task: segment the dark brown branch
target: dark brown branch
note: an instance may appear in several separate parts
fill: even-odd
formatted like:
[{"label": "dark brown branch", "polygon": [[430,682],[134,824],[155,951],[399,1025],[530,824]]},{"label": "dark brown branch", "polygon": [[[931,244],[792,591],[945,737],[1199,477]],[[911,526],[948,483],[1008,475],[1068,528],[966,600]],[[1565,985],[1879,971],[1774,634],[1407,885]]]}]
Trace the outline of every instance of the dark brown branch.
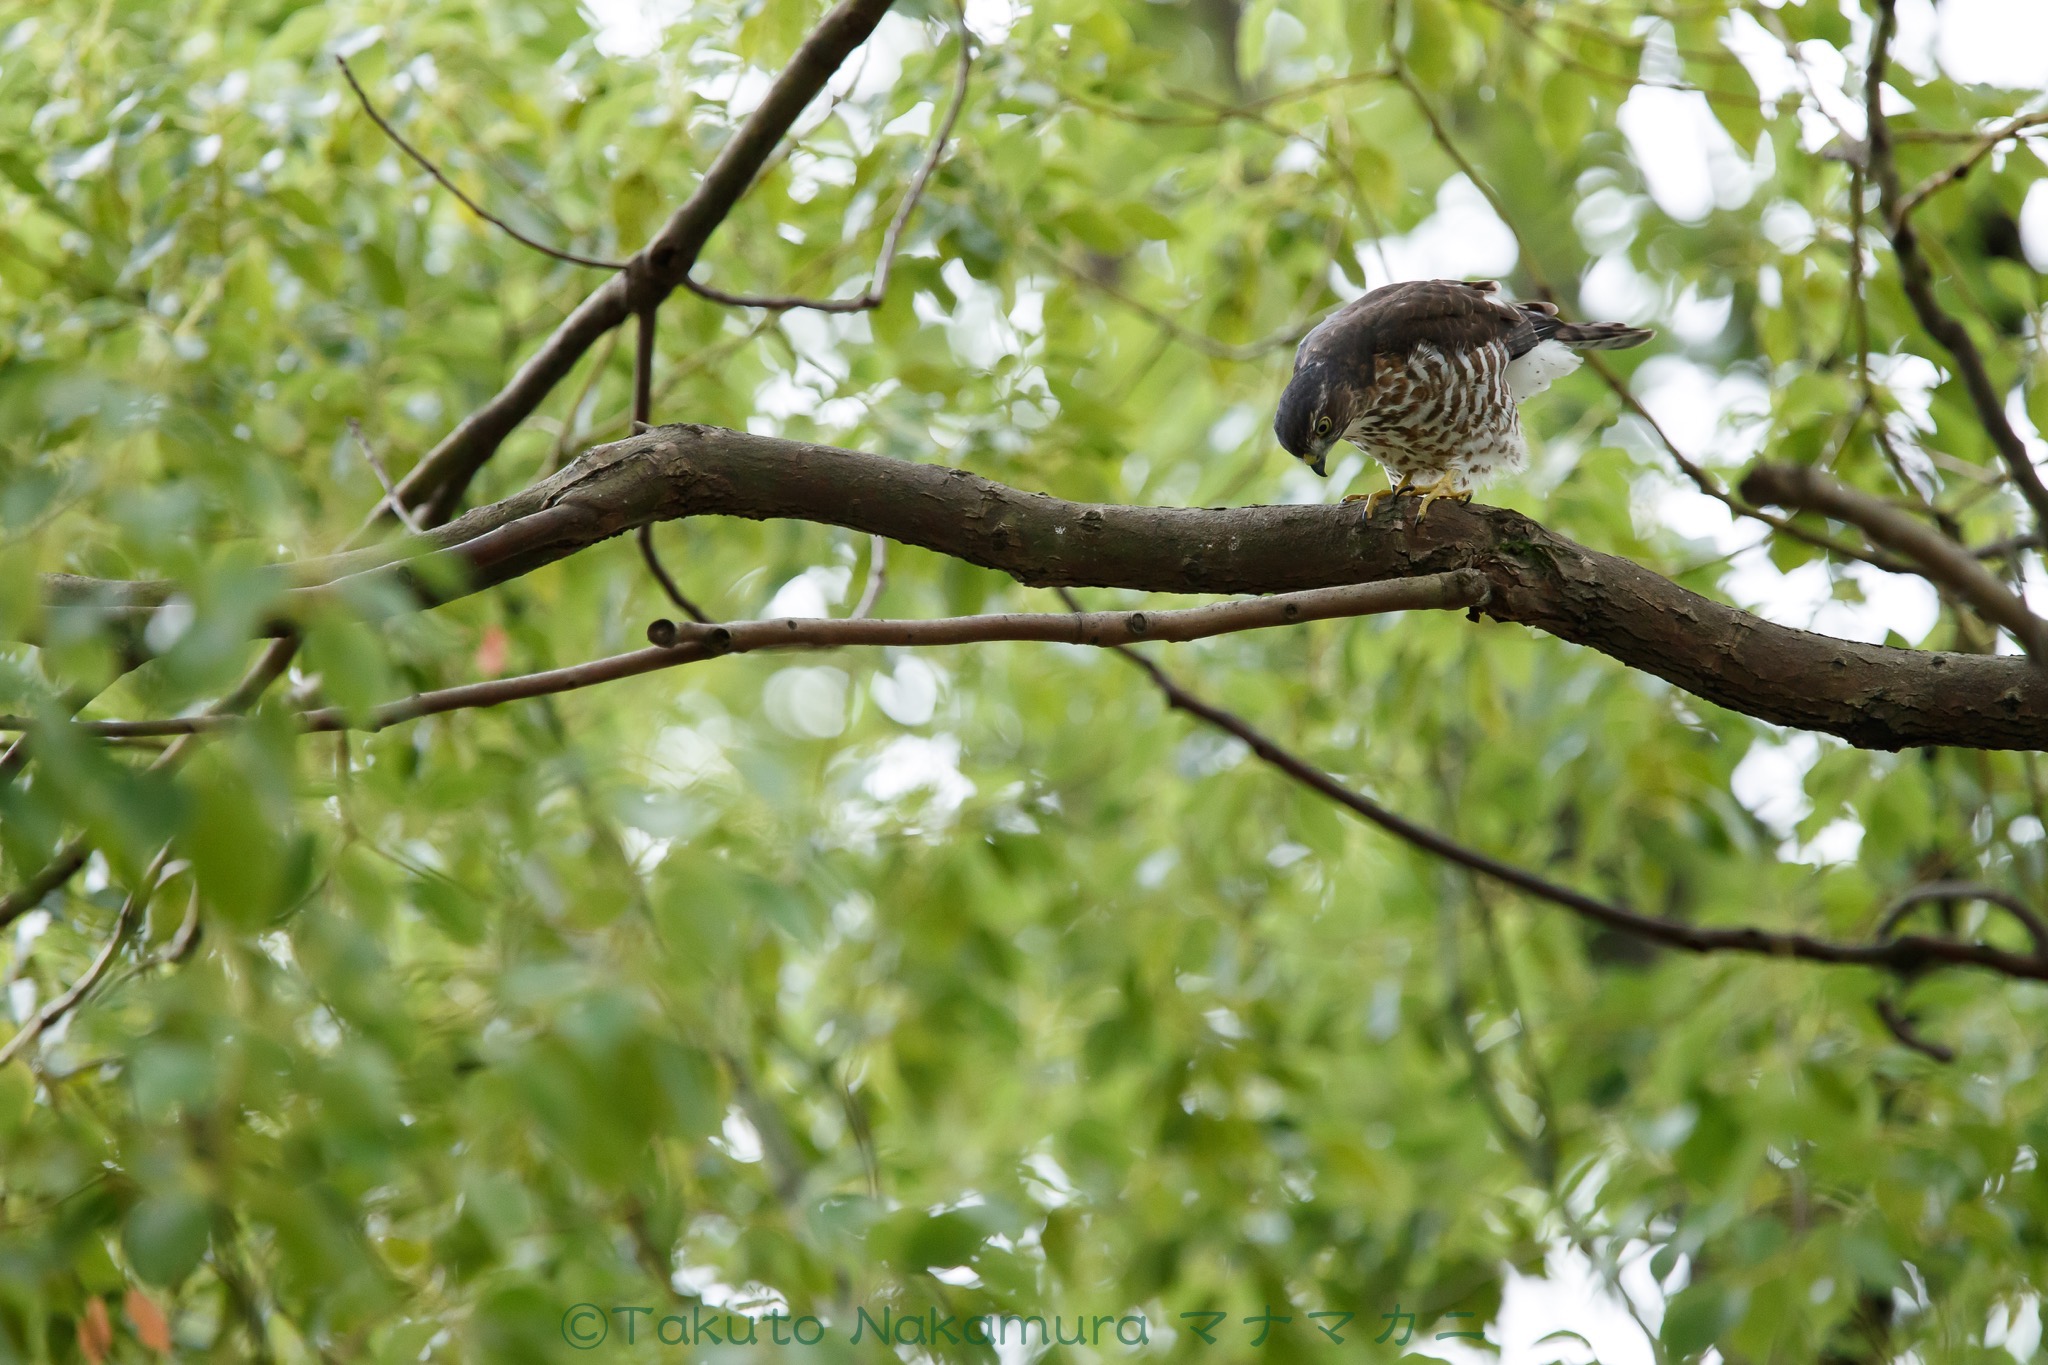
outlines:
[{"label": "dark brown branch", "polygon": [[2048,622],[2038,617],[1963,545],[1909,514],[1810,467],[1763,465],[1749,472],[1740,486],[1744,496],[1756,501],[1818,512],[1861,529],[1871,540],[1911,559],[1924,576],[1968,603],[1984,618],[2011,632],[2037,664],[2048,665]]},{"label": "dark brown branch", "polygon": [[1877,933],[1880,938],[1888,937],[1915,909],[1928,904],[1951,906],[1961,903],[1979,902],[2001,908],[2021,924],[2034,944],[2036,957],[2048,959],[2048,924],[2021,898],[2000,888],[1979,883],[1946,881],[1929,883],[1911,888],[1895,899],[1881,920]]},{"label": "dark brown branch", "polygon": [[730,293],[700,282],[686,273],[681,280],[684,287],[702,297],[725,305],[762,308],[773,311],[800,309],[838,313],[866,311],[879,307],[886,297],[888,283],[902,237],[944,153],[967,97],[972,67],[972,44],[963,8],[956,6],[956,29],[959,46],[958,67],[953,98],[884,235],[870,288],[850,299],[818,299],[795,295],[759,296]]},{"label": "dark brown branch", "polygon": [[[298,588],[280,594],[283,616],[312,607],[343,574],[396,574],[478,590],[514,578],[652,521],[695,515],[801,519],[887,537],[1010,574],[1026,584],[1118,587],[1178,593],[1270,593],[1475,568],[1493,585],[1485,613],[1593,648],[1717,704],[1777,724],[1832,733],[1863,747],[2048,748],[2048,679],[2026,659],[1886,648],[1780,626],[1683,588],[1639,564],[1585,548],[1512,511],[1482,506],[1439,504],[1418,522],[1413,505],[1386,503],[1368,523],[1354,507],[1308,505],[1197,509],[1080,504],[1022,492],[961,470],[709,427],[679,424],[594,449],[557,475],[422,537],[435,550],[430,574],[390,566],[395,551],[379,547],[292,566]],[[116,619],[141,620],[173,591],[173,585],[59,578],[45,581],[58,601],[101,602]]]},{"label": "dark brown branch", "polygon": [[1171,705],[1240,740],[1262,761],[1416,848],[1568,910],[1604,927],[1657,944],[1696,953],[1733,952],[1832,964],[1868,966],[1911,976],[1939,966],[1974,966],[2016,978],[2048,980],[2048,956],[2023,956],[1978,943],[1914,936],[1862,944],[1833,942],[1801,934],[1753,927],[1716,928],[1669,921],[1590,896],[1464,845],[1381,806],[1288,751],[1242,719],[1187,692],[1147,658],[1126,649],[1122,653],[1150,676]]},{"label": "dark brown branch", "polygon": [[2039,534],[2023,534],[2004,538],[1976,548],[1970,552],[1979,560],[1991,560],[2012,557],[2030,549],[2042,548],[2043,540]]},{"label": "dark brown branch", "polygon": [[468,416],[399,482],[399,491],[407,506],[419,509],[430,525],[448,521],[474,476],[516,426],[533,412],[590,347],[638,310],[660,304],[693,267],[705,242],[726,217],[789,129],[847,57],[873,31],[891,0],[841,0],[804,42],[760,104],[725,145],[693,193],[646,246],[572,312],[496,396]]},{"label": "dark brown branch", "polygon": [[1775,514],[1727,490],[1709,471],[1681,451],[1665,430],[1599,353],[1587,354],[1588,366],[1604,381],[1625,407],[1647,426],[1688,479],[1706,495],[1726,505],[1734,514],[1754,519],[1791,538],[1815,546],[1841,558],[1867,563],[1887,572],[1910,575],[1917,572],[1912,564],[1887,555],[1865,550],[1797,525],[1793,520]]},{"label": "dark brown branch", "polygon": [[682,591],[661,561],[653,537],[653,522],[639,527],[636,538],[643,562],[673,605],[697,624],[710,624],[711,618]]},{"label": "dark brown branch", "polygon": [[1953,1049],[1920,1036],[1914,1029],[1913,1021],[1892,999],[1881,997],[1874,1002],[1875,1011],[1890,1033],[1904,1046],[1942,1064],[1952,1063],[1956,1057]]},{"label": "dark brown branch", "polygon": [[[641,311],[637,319],[632,405],[632,430],[637,434],[651,427],[652,377],[658,309],[651,307]],[[683,592],[661,562],[654,540],[653,522],[640,525],[636,538],[643,562],[673,605],[697,622],[706,624],[710,618]]]},{"label": "dark brown branch", "polygon": [[[539,673],[441,689],[382,705],[357,723],[335,707],[301,713],[299,721],[307,731],[375,730],[434,714],[485,707],[585,688],[664,668],[760,650],[951,646],[1002,641],[1037,641],[1109,647],[1141,641],[1186,642],[1239,631],[1406,610],[1461,610],[1483,603],[1490,589],[1484,577],[1471,569],[1443,574],[1311,590],[1193,608],[1158,611],[1108,611],[1082,614],[1006,613],[926,620],[780,618],[679,629],[669,622],[657,647]],[[80,732],[106,737],[189,735],[231,728],[239,717],[211,714],[158,720],[71,722]],[[20,729],[32,724],[23,717],[0,717],[0,729]]]},{"label": "dark brown branch", "polygon": [[458,187],[436,164],[400,134],[377,109],[351,69],[345,57],[337,53],[335,59],[365,112],[385,135],[473,214],[496,227],[522,245],[554,259],[581,266],[616,271],[626,269],[626,262],[588,257],[556,248],[532,238],[488,210]]},{"label": "dark brown branch", "polygon": [[1881,211],[1889,231],[1905,294],[1923,328],[1950,353],[1984,431],[2000,453],[2039,524],[2048,524],[2048,489],[2034,465],[2024,441],[2010,423],[1982,355],[1964,324],[1943,308],[1936,297],[1932,273],[1909,217],[1912,204],[1903,199],[1889,128],[1881,106],[1881,91],[1887,64],[1889,42],[1896,28],[1895,0],[1880,0],[1866,79],[1869,163],[1879,190]]},{"label": "dark brown branch", "polygon": [[2028,130],[2048,124],[2048,110],[2015,117],[1982,135],[1965,155],[1944,170],[1931,176],[1900,199],[1893,212],[1896,219],[1903,220],[1916,210],[1925,200],[1946,187],[1965,178],[1985,156],[2007,141],[2025,134]]}]

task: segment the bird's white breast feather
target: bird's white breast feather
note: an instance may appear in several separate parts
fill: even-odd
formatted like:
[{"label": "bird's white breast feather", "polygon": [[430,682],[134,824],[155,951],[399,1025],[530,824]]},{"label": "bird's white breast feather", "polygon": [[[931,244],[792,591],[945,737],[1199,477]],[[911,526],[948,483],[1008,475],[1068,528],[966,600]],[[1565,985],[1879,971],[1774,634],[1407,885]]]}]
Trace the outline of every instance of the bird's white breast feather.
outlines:
[{"label": "bird's white breast feather", "polygon": [[1506,374],[1509,388],[1516,402],[1544,392],[1553,381],[1576,370],[1582,362],[1582,358],[1563,343],[1553,339],[1546,339],[1508,364]]}]

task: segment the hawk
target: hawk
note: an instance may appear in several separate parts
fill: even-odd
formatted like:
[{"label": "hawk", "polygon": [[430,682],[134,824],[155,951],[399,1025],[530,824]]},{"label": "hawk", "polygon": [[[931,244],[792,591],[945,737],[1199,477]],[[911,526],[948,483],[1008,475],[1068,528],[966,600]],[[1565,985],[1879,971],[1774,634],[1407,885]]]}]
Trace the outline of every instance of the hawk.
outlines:
[{"label": "hawk", "polygon": [[1293,375],[1280,401],[1273,428],[1282,446],[1322,476],[1328,451],[1339,440],[1349,440],[1384,465],[1391,487],[1366,498],[1368,517],[1381,498],[1409,491],[1425,480],[1420,516],[1440,497],[1469,500],[1473,482],[1522,465],[1527,455],[1516,404],[1582,364],[1577,350],[1630,348],[1650,339],[1653,331],[1615,323],[1570,324],[1559,320],[1555,306],[1540,302],[1513,303],[1499,297],[1497,281],[1405,281],[1374,289],[1326,317],[1299,344]]}]

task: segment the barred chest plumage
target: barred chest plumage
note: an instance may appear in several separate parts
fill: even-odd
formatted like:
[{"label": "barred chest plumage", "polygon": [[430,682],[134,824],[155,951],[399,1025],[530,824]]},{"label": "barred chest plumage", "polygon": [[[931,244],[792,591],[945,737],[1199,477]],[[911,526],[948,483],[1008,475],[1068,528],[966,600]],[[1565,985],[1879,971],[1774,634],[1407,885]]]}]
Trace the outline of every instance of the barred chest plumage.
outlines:
[{"label": "barred chest plumage", "polygon": [[1379,356],[1365,409],[1343,435],[1379,460],[1393,479],[1427,480],[1450,472],[1464,485],[1521,467],[1528,454],[1508,373],[1510,357],[1506,346],[1496,343],[1449,351],[1424,342],[1403,355]]}]

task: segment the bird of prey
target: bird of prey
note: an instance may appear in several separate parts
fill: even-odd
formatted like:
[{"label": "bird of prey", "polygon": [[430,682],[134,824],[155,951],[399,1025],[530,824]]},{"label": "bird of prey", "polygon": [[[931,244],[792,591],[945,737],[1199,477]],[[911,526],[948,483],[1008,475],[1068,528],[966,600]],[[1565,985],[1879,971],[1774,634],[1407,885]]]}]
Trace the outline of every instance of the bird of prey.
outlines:
[{"label": "bird of prey", "polygon": [[1372,290],[1326,317],[1300,342],[1293,375],[1280,401],[1273,428],[1282,446],[1322,476],[1329,447],[1346,439],[1380,461],[1392,486],[1366,499],[1368,517],[1381,498],[1414,490],[1424,494],[1419,516],[1441,497],[1469,500],[1473,482],[1522,465],[1527,454],[1516,405],[1581,365],[1580,350],[1636,347],[1654,333],[1619,323],[1574,324],[1561,321],[1551,303],[1506,301],[1496,282],[1432,280],[1395,283]]}]

